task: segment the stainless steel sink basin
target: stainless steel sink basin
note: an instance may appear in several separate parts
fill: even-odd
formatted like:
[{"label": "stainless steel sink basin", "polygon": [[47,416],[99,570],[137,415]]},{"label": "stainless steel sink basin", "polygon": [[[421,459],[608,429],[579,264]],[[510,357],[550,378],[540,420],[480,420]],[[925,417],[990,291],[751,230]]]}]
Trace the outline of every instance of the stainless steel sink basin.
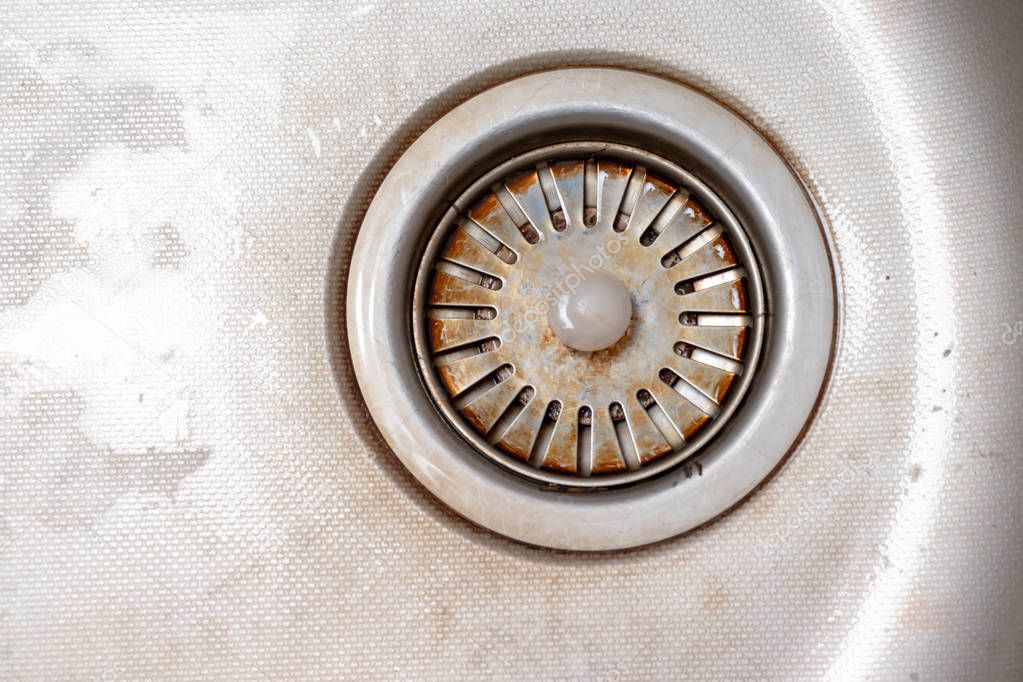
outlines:
[{"label": "stainless steel sink basin", "polygon": [[[18,0],[0,11],[0,679],[654,679],[1023,680],[1023,532],[1020,387],[1023,382],[1023,207],[1023,7],[1017,3],[653,3],[557,2],[528,5],[446,0],[422,7],[384,3],[110,3],[39,5]],[[815,417],[787,461],[761,489],[724,517],[678,538],[627,551],[582,554],[521,545],[461,519],[409,475],[379,435],[355,382],[346,333],[345,284],[358,226],[381,179],[415,137],[458,103],[516,76],[566,66],[619,66],[686,83],[727,105],[759,129],[807,184],[824,217],[837,268],[839,322],[831,378]]]}]

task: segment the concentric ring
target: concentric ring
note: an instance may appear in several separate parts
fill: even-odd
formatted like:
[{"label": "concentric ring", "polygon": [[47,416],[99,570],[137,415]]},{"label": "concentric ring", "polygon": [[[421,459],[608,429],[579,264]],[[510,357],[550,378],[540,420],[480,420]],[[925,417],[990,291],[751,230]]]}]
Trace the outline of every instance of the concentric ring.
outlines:
[{"label": "concentric ring", "polygon": [[[758,267],[745,234],[723,202],[693,176],[664,159],[636,147],[597,141],[544,146],[509,160],[474,182],[456,202],[436,227],[419,268],[412,320],[421,372],[433,398],[454,427],[480,452],[519,474],[545,484],[586,490],[633,483],[673,467],[693,454],[718,431],[737,406],[754,373],[763,333],[764,299]],[[546,312],[557,295],[574,289],[597,271],[623,281],[633,300],[634,315],[628,333],[610,348],[596,352],[577,352],[559,341],[546,323]]]},{"label": "concentric ring", "polygon": [[[347,294],[347,331],[354,369],[369,411],[390,447],[415,478],[456,512],[491,530],[526,543],[573,550],[605,550],[644,545],[684,532],[719,516],[741,501],[781,465],[807,428],[829,375],[837,319],[835,277],[827,237],[813,201],[791,168],[749,123],[701,93],[666,79],[625,70],[584,68],[538,73],[501,84],[455,107],[414,141],[385,177],[365,215],[351,261]],[[433,270],[419,266],[434,261],[445,240],[433,238],[446,213],[465,214],[480,195],[469,190],[475,182],[496,182],[512,173],[501,166],[531,152],[562,144],[575,145],[595,141],[649,151],[690,176],[676,180],[679,187],[708,189],[701,201],[717,221],[730,212],[745,235],[756,263],[764,296],[763,342],[756,353],[756,368],[739,405],[722,423],[717,433],[688,458],[641,480],[597,490],[569,482],[552,485],[496,463],[471,442],[480,433],[458,427],[439,407],[429,386],[429,350],[415,340],[428,338],[414,321],[428,319],[415,300],[426,288],[418,279]],[[525,465],[544,476],[570,476],[572,481],[597,480]],[[647,170],[672,183],[671,172],[651,164]],[[729,233],[729,244],[739,253],[743,244]],[[643,472],[643,468],[610,475],[625,476]],[[663,456],[647,465],[655,468],[669,458]],[[480,177],[481,169],[493,169],[489,180]]]}]

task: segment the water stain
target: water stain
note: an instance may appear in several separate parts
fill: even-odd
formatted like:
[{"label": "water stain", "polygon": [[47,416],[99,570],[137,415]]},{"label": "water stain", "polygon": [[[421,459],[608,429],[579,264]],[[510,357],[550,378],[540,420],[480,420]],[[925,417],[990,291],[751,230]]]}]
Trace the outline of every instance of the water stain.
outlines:
[{"label": "water stain", "polygon": [[94,58],[97,49],[86,41],[45,45],[40,52],[40,64],[32,65],[10,50],[0,50],[0,120],[4,120],[4,135],[0,142],[0,165],[4,170],[2,194],[20,199],[0,208],[0,251],[9,265],[0,272],[0,310],[26,304],[51,275],[88,264],[87,248],[75,240],[72,225],[50,214],[50,192],[56,181],[74,170],[98,148],[115,145],[146,153],[169,147],[186,147],[181,100],[175,93],[144,84],[135,84],[92,87],[75,74],[78,63]]}]

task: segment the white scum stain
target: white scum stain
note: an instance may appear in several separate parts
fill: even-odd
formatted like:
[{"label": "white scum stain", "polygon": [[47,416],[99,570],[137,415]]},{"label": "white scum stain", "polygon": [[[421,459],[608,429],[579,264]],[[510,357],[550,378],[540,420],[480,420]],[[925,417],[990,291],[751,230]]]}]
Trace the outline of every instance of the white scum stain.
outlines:
[{"label": "white scum stain", "polygon": [[311,128],[307,128],[307,134],[314,151],[315,156],[320,159],[321,151],[321,143],[319,138],[315,131]]}]

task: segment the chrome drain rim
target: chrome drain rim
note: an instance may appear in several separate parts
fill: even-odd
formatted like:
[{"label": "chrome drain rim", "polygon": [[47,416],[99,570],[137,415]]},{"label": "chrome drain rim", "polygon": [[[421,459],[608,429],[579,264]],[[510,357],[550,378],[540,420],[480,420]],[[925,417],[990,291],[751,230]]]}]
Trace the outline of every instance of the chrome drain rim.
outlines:
[{"label": "chrome drain rim", "polygon": [[[518,474],[543,484],[581,490],[632,484],[678,465],[696,452],[718,432],[738,406],[754,373],[762,339],[765,302],[758,266],[744,231],[722,200],[691,174],[655,154],[630,146],[597,140],[544,146],[504,162],[472,183],[436,226],[420,264],[413,301],[413,327],[420,371],[434,401],[453,427],[483,455]],[[610,348],[594,352],[576,351],[557,340],[545,316],[555,296],[577,286],[599,270],[623,282],[632,295],[635,312],[628,332]]]},{"label": "chrome drain rim", "polygon": [[[804,185],[779,155],[750,124],[701,93],[665,79],[625,70],[586,68],[537,73],[498,85],[455,107],[415,140],[383,179],[365,215],[350,263],[345,320],[353,367],[369,412],[394,454],[423,486],[462,516],[500,534],[534,545],[574,550],[607,550],[643,545],[683,533],[720,516],[743,500],[781,466],[808,428],[829,376],[838,316],[834,266],[820,216]],[[648,151],[688,172],[713,193],[744,229],[757,260],[764,296],[763,341],[756,355],[755,378],[748,383],[740,406],[695,454],[655,475],[598,490],[569,483],[553,484],[495,464],[445,415],[427,385],[423,350],[418,344],[413,299],[422,288],[418,278],[436,229],[449,211],[463,212],[472,207],[459,204],[484,169],[496,169],[528,150],[595,140]]]}]

